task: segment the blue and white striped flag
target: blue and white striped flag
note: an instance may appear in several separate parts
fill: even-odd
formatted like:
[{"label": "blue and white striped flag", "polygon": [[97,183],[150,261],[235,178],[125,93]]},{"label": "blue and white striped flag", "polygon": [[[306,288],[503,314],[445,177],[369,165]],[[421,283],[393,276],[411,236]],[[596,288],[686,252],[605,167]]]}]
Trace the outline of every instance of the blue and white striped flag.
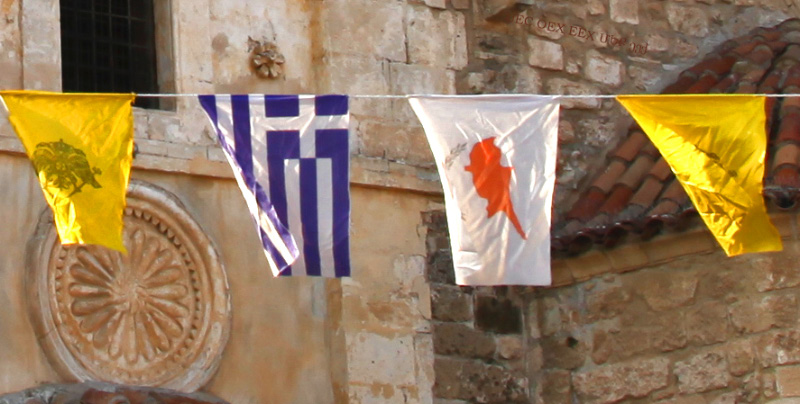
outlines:
[{"label": "blue and white striped flag", "polygon": [[275,276],[310,276],[341,277],[350,275],[349,238],[350,208],[349,183],[349,116],[347,96],[339,95],[200,95],[199,100],[215,128],[221,145],[233,169],[250,211],[256,221],[263,247]]}]

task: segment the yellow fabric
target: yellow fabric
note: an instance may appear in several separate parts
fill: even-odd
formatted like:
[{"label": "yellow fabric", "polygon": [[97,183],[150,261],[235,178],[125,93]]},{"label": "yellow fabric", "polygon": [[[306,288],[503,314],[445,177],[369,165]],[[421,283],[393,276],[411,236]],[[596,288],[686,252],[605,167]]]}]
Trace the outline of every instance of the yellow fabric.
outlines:
[{"label": "yellow fabric", "polygon": [[132,102],[135,96],[131,94],[68,94],[26,91],[0,91],[0,95],[8,108],[10,120],[35,168],[46,199],[52,210],[62,244],[98,244],[126,253],[122,238],[123,218],[126,201],[125,197],[132,159],[133,137]]},{"label": "yellow fabric", "polygon": [[632,115],[667,161],[704,221],[728,256],[752,252],[777,251],[782,250],[782,242],[766,211],[762,194],[767,135],[765,128],[765,97],[748,95],[700,95],[660,96],[617,96],[618,100]]}]

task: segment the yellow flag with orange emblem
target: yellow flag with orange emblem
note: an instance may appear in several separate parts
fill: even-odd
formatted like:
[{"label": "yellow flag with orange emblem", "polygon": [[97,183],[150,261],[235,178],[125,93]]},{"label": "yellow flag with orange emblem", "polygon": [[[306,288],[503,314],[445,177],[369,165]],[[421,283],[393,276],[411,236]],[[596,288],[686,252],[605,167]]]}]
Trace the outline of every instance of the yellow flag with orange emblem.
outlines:
[{"label": "yellow flag with orange emblem", "polygon": [[130,174],[133,144],[132,94],[67,94],[32,91],[0,91],[0,95],[9,112],[9,120],[23,144],[36,172],[45,197],[53,211],[54,219],[62,244],[98,244],[126,253],[122,238],[123,218],[126,201],[125,197]]},{"label": "yellow flag with orange emblem", "polygon": [[714,95],[670,95],[618,96],[617,100],[628,110],[661,153],[682,185],[700,215],[728,256],[753,252],[780,251],[782,247],[781,237],[768,217],[762,194],[767,137],[766,130],[765,101],[764,96],[718,94]]}]

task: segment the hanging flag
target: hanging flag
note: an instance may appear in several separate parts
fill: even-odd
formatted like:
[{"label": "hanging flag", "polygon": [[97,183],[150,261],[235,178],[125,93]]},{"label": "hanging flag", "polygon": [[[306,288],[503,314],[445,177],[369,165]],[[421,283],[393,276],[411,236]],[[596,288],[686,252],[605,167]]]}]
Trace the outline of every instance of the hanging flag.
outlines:
[{"label": "hanging flag", "polygon": [[53,211],[55,224],[62,244],[98,244],[126,253],[122,238],[123,218],[133,150],[133,125],[131,104],[135,97],[133,94],[69,94],[28,91],[0,91],[0,95],[9,112],[9,119],[33,164],[46,199]]},{"label": "hanging flag", "polygon": [[349,186],[349,122],[348,97],[340,95],[266,95],[200,95],[199,100],[217,132],[220,143],[232,167],[249,209],[256,223],[263,248],[275,276],[295,276],[302,275],[332,277],[350,276],[349,241],[350,207]]},{"label": "hanging flag", "polygon": [[547,285],[551,284],[550,263],[550,238],[551,208],[555,176],[559,103],[549,96],[442,96],[438,97],[412,97],[409,102],[422,123],[436,162],[444,189],[447,215],[457,283],[461,285]]},{"label": "hanging flag", "polygon": [[782,242],[767,213],[762,194],[767,135],[766,131],[765,100],[763,96],[717,94],[713,95],[651,96],[617,96],[618,100],[632,115],[667,161],[700,215],[728,256],[752,252],[777,251],[782,250]]}]

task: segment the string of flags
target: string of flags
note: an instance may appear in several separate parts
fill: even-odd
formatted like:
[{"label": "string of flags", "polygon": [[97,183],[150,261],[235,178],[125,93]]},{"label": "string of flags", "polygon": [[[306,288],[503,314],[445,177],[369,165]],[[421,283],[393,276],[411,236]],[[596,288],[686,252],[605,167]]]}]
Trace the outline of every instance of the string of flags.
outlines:
[{"label": "string of flags", "polygon": [[[443,185],[456,280],[459,285],[550,285],[550,219],[555,178],[560,98],[615,98],[631,114],[666,160],[710,231],[727,255],[782,250],[780,235],[770,221],[762,195],[767,138],[764,98],[800,96],[796,94],[632,95],[553,96],[549,95],[411,95],[379,96],[306,95],[142,94],[138,96],[195,96],[211,122],[253,218],[256,231],[274,276],[350,277],[349,98],[407,98],[424,129]],[[62,244],[98,244],[125,253],[122,237],[125,192],[129,181],[133,146],[132,94],[69,94],[32,91],[0,91],[0,99],[8,111],[8,119],[24,146],[51,210]]]}]

